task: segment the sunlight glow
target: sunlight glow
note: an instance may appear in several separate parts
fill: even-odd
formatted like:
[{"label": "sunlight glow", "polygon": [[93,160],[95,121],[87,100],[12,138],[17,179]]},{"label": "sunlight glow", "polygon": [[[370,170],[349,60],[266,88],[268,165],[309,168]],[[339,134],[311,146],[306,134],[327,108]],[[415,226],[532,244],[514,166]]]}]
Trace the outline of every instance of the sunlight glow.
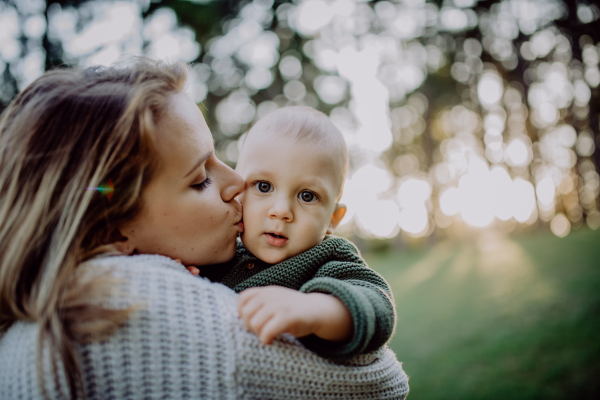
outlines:
[{"label": "sunlight glow", "polygon": [[400,213],[398,223],[402,230],[414,236],[422,236],[427,230],[429,222],[427,210],[424,204],[421,203],[417,204],[413,204],[403,209]]},{"label": "sunlight glow", "polygon": [[460,193],[459,189],[451,187],[453,188],[448,188],[441,193],[439,200],[440,207],[443,213],[448,216],[453,216],[460,211]]},{"label": "sunlight glow", "polygon": [[[596,157],[597,107],[590,103],[597,100],[600,83],[600,44],[594,35],[583,35],[578,41],[555,21],[568,22],[563,0],[499,0],[492,5],[474,0],[419,0],[377,1],[355,0],[250,0],[226,6],[233,13],[215,24],[211,32],[195,31],[202,22],[171,8],[145,0],[50,2],[39,0],[15,0],[0,6],[0,100],[5,105],[44,71],[48,62],[82,66],[122,63],[130,55],[189,62],[193,70],[185,90],[203,109],[215,138],[217,155],[232,165],[238,160],[240,141],[253,123],[274,109],[292,105],[307,105],[327,112],[334,125],[340,129],[348,148],[350,164],[342,201],[349,207],[342,224],[348,232],[370,238],[423,237],[432,233],[436,225],[450,236],[461,234],[465,227],[488,227],[508,232],[527,228],[538,219],[560,237],[586,223],[591,229],[600,229],[600,180]],[[598,7],[579,2],[575,17],[584,27],[599,17]],[[440,82],[440,94],[456,89],[451,98],[437,102],[438,92],[430,90]],[[190,0],[183,3],[190,10],[211,0]]]},{"label": "sunlight glow", "polygon": [[0,57],[6,61],[11,61],[18,57],[21,50],[20,44],[17,40],[20,30],[18,18],[18,15],[15,9],[11,7],[6,7],[0,10]]},{"label": "sunlight glow", "polygon": [[346,85],[345,81],[337,76],[320,76],[316,78],[314,84],[316,92],[323,101],[328,104],[336,104],[340,102],[344,97],[346,93]]},{"label": "sunlight glow", "polygon": [[567,236],[571,229],[571,224],[567,217],[563,213],[558,213],[552,220],[550,224],[550,229],[555,235],[559,237],[563,237]]},{"label": "sunlight glow", "polygon": [[514,183],[505,169],[499,166],[495,166],[490,173],[490,178],[492,189],[492,203],[491,205],[497,218],[504,221],[511,219],[514,215],[515,204],[514,197]]},{"label": "sunlight glow", "polygon": [[392,177],[387,170],[371,164],[368,164],[358,169],[352,176],[353,183],[363,191],[367,195],[374,195],[385,191],[389,189],[392,183]]},{"label": "sunlight glow", "polygon": [[555,187],[553,182],[551,178],[544,178],[537,184],[536,191],[537,197],[539,202],[544,205],[554,204],[555,191]]},{"label": "sunlight glow", "polygon": [[523,223],[528,221],[536,209],[534,189],[532,184],[528,181],[518,178],[514,180],[514,202],[515,200],[514,218],[519,222]]},{"label": "sunlight glow", "polygon": [[401,207],[408,207],[417,204],[422,204],[430,198],[432,192],[430,183],[424,180],[412,178],[410,178],[402,183],[398,191],[398,200]]},{"label": "sunlight glow", "polygon": [[123,41],[129,36],[138,31],[139,15],[138,6],[134,4],[121,3],[117,2],[108,7],[98,9],[98,13],[95,19],[95,23],[91,24],[67,44],[66,49],[71,55],[78,56],[87,54],[103,46],[113,43]]},{"label": "sunlight glow", "polygon": [[477,87],[477,92],[479,99],[484,107],[488,108],[492,106],[497,103],[500,99],[502,95],[503,91],[503,86],[501,78],[497,74],[493,73],[485,73],[482,77]]},{"label": "sunlight glow", "polygon": [[332,17],[332,13],[329,5],[325,1],[319,0],[309,0],[302,3],[297,11],[296,29],[303,35],[311,35],[316,33],[323,27],[328,24]]},{"label": "sunlight glow", "polygon": [[369,48],[359,51],[352,47],[347,46],[340,51],[336,63],[339,74],[350,81],[353,104],[352,110],[356,117],[358,124],[356,139],[358,145],[365,149],[382,152],[391,146],[393,140],[390,128],[389,111],[389,93],[387,89],[377,78],[377,72],[379,65],[379,56],[375,48]]},{"label": "sunlight glow", "polygon": [[400,217],[398,206],[395,202],[388,200],[378,200],[369,203],[367,207],[360,208],[357,213],[358,223],[363,232],[369,236],[384,238],[395,237],[398,233],[398,221]]},{"label": "sunlight glow", "polygon": [[525,165],[529,163],[529,157],[528,146],[520,139],[516,139],[511,141],[506,149],[507,163],[508,161],[509,165],[516,166]]},{"label": "sunlight glow", "polygon": [[485,162],[476,159],[471,162],[469,166],[469,173],[460,178],[459,183],[461,210],[461,214],[464,220],[471,225],[478,227],[482,227],[491,223],[495,215],[491,205],[493,200],[489,176],[489,171]]}]

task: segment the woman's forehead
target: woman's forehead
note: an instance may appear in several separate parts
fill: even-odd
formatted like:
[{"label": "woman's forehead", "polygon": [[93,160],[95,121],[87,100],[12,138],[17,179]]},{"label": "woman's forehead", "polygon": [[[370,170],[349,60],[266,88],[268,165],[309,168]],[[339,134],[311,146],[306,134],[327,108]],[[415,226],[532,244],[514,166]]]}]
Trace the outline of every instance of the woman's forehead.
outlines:
[{"label": "woman's forehead", "polygon": [[173,96],[168,107],[157,125],[156,134],[157,150],[166,168],[187,171],[194,166],[199,157],[213,151],[214,149],[212,136],[199,108],[185,94],[181,93]]}]

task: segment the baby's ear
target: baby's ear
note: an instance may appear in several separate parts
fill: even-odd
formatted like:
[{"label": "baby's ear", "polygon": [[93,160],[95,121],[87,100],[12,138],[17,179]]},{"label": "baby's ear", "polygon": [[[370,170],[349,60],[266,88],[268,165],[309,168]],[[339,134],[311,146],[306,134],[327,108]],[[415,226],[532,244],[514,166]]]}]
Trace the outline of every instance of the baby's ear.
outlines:
[{"label": "baby's ear", "polygon": [[347,207],[343,204],[337,204],[336,208],[333,214],[329,225],[327,229],[327,234],[333,234],[334,231],[337,227],[343,218],[346,213],[347,209]]}]

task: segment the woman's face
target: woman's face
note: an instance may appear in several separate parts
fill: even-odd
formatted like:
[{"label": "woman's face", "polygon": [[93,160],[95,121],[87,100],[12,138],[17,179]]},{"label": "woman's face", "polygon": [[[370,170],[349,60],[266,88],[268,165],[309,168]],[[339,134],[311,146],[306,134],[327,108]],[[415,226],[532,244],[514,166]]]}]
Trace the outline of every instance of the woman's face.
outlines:
[{"label": "woman's face", "polygon": [[156,142],[161,163],[153,179],[142,193],[143,209],[133,221],[120,229],[131,250],[146,254],[160,254],[179,259],[186,265],[205,265],[228,261],[234,256],[236,235],[243,231],[242,207],[235,197],[244,190],[244,181],[238,174],[215,157],[213,141],[210,131],[198,107],[184,93],[172,96],[168,108],[157,125]]}]

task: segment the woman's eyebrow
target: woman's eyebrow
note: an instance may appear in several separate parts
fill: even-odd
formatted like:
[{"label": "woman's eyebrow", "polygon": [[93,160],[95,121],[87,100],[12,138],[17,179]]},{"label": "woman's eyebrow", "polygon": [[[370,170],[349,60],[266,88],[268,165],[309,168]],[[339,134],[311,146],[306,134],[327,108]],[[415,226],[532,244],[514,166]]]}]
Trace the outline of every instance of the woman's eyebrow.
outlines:
[{"label": "woman's eyebrow", "polygon": [[185,178],[187,177],[193,172],[209,158],[213,153],[213,151],[210,151],[198,160],[196,163],[191,169],[184,177]]}]

